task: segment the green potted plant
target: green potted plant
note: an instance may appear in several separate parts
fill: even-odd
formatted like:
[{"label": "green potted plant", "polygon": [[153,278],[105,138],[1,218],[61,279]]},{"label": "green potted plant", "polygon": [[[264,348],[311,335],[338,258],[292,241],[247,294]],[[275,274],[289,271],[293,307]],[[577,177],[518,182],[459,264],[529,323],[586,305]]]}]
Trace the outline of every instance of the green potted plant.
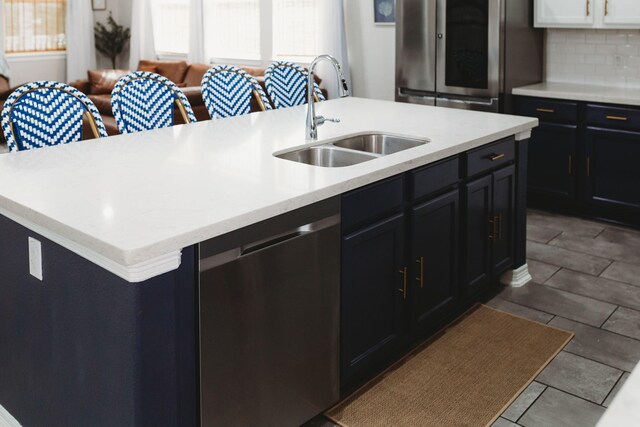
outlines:
[{"label": "green potted plant", "polygon": [[100,22],[96,23],[94,30],[96,49],[108,57],[111,61],[113,70],[116,68],[116,60],[119,54],[121,54],[130,38],[130,29],[117,24],[110,13],[107,21],[106,26]]}]

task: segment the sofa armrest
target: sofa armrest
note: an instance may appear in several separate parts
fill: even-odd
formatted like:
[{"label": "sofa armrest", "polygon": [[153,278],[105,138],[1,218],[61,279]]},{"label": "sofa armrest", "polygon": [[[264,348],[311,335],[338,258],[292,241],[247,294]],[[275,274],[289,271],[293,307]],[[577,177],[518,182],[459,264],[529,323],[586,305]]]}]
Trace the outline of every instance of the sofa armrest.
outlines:
[{"label": "sofa armrest", "polygon": [[69,85],[73,87],[87,95],[90,94],[90,83],[88,79],[82,79],[80,80],[76,80],[69,83]]},{"label": "sofa armrest", "polygon": [[200,86],[191,86],[189,87],[185,87],[181,89],[187,98],[192,107],[198,106],[200,105],[204,105],[202,97],[201,88]]}]

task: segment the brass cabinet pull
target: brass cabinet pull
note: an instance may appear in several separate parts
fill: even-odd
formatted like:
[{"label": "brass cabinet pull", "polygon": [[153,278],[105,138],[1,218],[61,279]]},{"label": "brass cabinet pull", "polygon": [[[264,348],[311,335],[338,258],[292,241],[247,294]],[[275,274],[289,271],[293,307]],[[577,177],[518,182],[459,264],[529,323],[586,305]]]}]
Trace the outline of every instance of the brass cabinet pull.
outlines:
[{"label": "brass cabinet pull", "polygon": [[586,3],[586,15],[587,17],[590,16],[590,0],[587,0]]},{"label": "brass cabinet pull", "polygon": [[420,285],[420,289],[424,287],[424,257],[421,256],[420,258],[415,261],[420,265],[420,273],[419,277],[416,277],[416,281],[418,281]]},{"label": "brass cabinet pull", "polygon": [[537,113],[538,112],[547,113],[555,113],[555,111],[554,109],[546,108],[536,108]]},{"label": "brass cabinet pull", "polygon": [[610,120],[621,121],[627,121],[628,119],[627,117],[619,116],[613,116],[609,115],[605,117]]},{"label": "brass cabinet pull", "polygon": [[407,298],[407,267],[405,267],[401,270],[398,271],[402,274],[403,274],[403,287],[398,289],[403,295],[403,299],[406,300]]},{"label": "brass cabinet pull", "polygon": [[505,154],[493,154],[490,156],[490,160],[493,161],[495,161],[501,159],[505,157]]},{"label": "brass cabinet pull", "polygon": [[605,10],[604,15],[607,16],[608,16],[608,8],[609,0],[605,0]]},{"label": "brass cabinet pull", "polygon": [[572,175],[572,155],[569,155],[568,158],[568,175]]},{"label": "brass cabinet pull", "polygon": [[489,236],[488,236],[490,240],[494,240],[496,237],[496,216],[494,216],[489,219],[490,231]]},{"label": "brass cabinet pull", "polygon": [[591,168],[590,165],[590,157],[587,157],[587,163],[586,167],[587,177],[590,177]]}]

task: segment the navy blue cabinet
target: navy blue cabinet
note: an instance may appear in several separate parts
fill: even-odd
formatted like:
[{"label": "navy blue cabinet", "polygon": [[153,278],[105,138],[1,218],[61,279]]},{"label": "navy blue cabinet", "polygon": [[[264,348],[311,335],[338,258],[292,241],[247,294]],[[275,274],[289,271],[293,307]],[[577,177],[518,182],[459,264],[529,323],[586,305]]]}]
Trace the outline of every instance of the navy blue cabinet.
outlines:
[{"label": "navy blue cabinet", "polygon": [[459,243],[459,192],[457,189],[412,207],[410,215],[411,223],[411,277],[411,326],[414,335],[423,335],[438,327],[441,320],[455,311],[458,297]]},{"label": "navy blue cabinet", "polygon": [[529,146],[528,188],[529,192],[529,205],[553,210],[560,209],[574,214],[612,220],[640,227],[640,193],[637,189],[637,184],[640,180],[640,172],[636,160],[640,154],[640,108],[525,97],[518,97],[516,104],[518,114],[538,117],[541,125],[533,131]]},{"label": "navy blue cabinet", "polygon": [[406,283],[408,279],[404,261],[404,214],[400,213],[344,236],[342,242],[341,321],[341,384],[350,384],[366,376],[395,354],[405,338],[405,317]]},{"label": "navy blue cabinet", "polygon": [[620,130],[588,127],[586,133],[585,195],[588,203],[598,206],[627,210],[640,210],[640,168],[637,163],[640,158],[640,133]]}]

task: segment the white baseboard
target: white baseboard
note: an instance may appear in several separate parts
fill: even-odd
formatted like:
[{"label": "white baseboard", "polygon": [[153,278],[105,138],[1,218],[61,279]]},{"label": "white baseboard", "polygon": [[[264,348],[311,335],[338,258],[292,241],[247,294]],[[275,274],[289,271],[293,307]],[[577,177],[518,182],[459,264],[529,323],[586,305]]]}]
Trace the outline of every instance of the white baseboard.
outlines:
[{"label": "white baseboard", "polygon": [[0,427],[22,427],[20,423],[1,405],[0,406]]},{"label": "white baseboard", "polygon": [[523,286],[529,282],[533,280],[528,270],[528,264],[524,264],[524,265],[514,270],[510,270],[506,272],[502,275],[500,280],[502,284],[508,285],[514,287],[519,287]]}]

